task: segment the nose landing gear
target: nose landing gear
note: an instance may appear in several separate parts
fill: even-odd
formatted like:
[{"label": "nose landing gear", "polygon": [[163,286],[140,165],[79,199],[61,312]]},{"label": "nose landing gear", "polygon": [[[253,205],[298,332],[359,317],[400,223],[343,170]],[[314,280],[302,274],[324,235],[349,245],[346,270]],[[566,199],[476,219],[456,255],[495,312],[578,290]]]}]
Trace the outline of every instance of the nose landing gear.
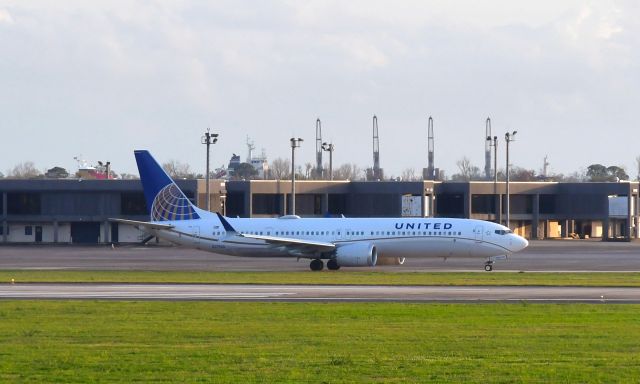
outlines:
[{"label": "nose landing gear", "polygon": [[493,270],[493,264],[498,260],[507,260],[507,255],[503,255],[499,256],[493,256],[488,259],[485,263],[484,268],[485,271],[490,272]]}]

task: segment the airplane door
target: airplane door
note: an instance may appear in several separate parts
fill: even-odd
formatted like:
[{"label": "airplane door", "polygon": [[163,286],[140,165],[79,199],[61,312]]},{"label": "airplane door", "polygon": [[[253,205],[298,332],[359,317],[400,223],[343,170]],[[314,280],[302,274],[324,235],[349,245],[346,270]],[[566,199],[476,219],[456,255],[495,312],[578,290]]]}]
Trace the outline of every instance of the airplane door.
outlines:
[{"label": "airplane door", "polygon": [[473,231],[475,236],[475,241],[478,242],[482,242],[483,240],[483,227],[480,225],[479,225],[475,227]]}]

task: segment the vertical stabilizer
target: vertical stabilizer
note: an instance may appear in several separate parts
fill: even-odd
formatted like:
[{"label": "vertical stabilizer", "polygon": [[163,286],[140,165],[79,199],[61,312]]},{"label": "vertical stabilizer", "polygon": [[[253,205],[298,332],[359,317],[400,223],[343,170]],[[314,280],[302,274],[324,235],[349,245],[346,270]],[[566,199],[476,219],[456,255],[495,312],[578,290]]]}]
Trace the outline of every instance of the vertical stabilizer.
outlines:
[{"label": "vertical stabilizer", "polygon": [[134,152],[147,205],[152,221],[166,221],[199,219],[202,211],[195,207],[174,182],[151,155],[147,150],[136,150]]}]

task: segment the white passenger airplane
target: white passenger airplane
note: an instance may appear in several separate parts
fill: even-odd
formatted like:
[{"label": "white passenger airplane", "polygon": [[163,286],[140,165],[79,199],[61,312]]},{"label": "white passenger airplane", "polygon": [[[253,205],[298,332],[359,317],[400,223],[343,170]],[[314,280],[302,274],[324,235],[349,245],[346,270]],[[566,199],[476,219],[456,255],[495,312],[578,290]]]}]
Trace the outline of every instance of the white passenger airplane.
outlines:
[{"label": "white passenger airplane", "polygon": [[491,271],[495,260],[521,250],[528,246],[527,240],[515,234],[504,226],[490,222],[470,219],[426,218],[303,218],[296,216],[285,216],[278,218],[227,218],[219,214],[202,210],[194,206],[147,150],[136,150],[135,155],[147,204],[151,213],[151,221],[145,222],[120,219],[111,219],[117,222],[133,225],[148,233],[177,244],[226,255],[253,257],[290,257],[311,259],[310,270],[318,271],[323,269],[325,259],[328,270],[336,270],[342,267],[357,267],[404,263],[405,258],[417,258],[434,257],[442,258],[470,256],[487,259],[484,270]]}]

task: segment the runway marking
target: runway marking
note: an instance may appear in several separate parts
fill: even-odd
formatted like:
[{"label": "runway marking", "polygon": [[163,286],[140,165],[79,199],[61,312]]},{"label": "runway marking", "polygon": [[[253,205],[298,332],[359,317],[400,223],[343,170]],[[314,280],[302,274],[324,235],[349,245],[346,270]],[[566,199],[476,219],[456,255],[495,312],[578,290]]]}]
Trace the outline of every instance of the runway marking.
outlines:
[{"label": "runway marking", "polygon": [[343,286],[265,285],[261,286],[234,284],[227,285],[221,284],[14,284],[0,284],[0,299],[63,299],[166,300],[218,300],[255,301],[338,301],[351,302],[355,301],[388,302],[467,302],[473,303],[490,302],[578,302],[601,303],[640,303],[640,288],[576,287],[516,287],[504,286],[482,287],[430,286]]}]

